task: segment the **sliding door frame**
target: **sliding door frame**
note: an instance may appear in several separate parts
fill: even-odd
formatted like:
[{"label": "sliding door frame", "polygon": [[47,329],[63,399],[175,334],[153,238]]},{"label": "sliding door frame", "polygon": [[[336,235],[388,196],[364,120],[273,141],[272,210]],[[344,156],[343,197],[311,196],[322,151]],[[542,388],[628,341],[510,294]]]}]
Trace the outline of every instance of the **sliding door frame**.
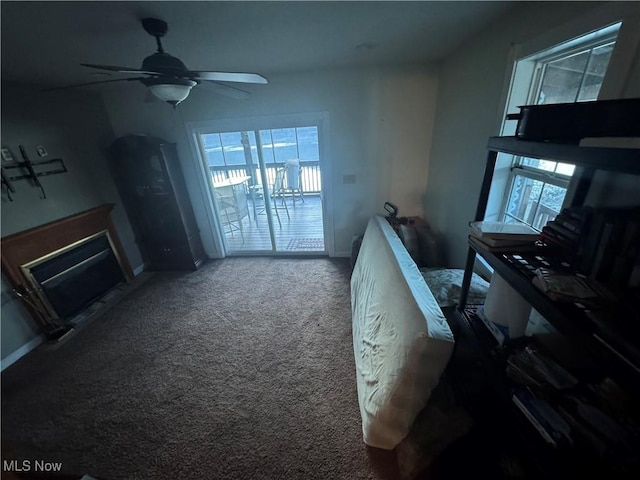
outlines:
[{"label": "sliding door frame", "polygon": [[[329,112],[312,112],[308,113],[273,115],[191,122],[186,122],[185,127],[191,152],[191,158],[197,171],[201,190],[206,193],[208,204],[207,212],[208,224],[201,226],[203,235],[208,235],[213,238],[216,250],[216,258],[223,258],[229,253],[225,251],[225,243],[221,233],[220,223],[216,213],[212,184],[201,144],[201,135],[215,133],[220,133],[302,127],[317,127],[318,133],[319,162],[322,187],[321,196],[325,250],[330,257],[335,256],[333,205],[329,125]],[[300,251],[296,253],[281,251],[262,251],[260,252],[247,252],[246,255],[300,255]],[[244,252],[234,252],[234,255],[242,255]]]}]

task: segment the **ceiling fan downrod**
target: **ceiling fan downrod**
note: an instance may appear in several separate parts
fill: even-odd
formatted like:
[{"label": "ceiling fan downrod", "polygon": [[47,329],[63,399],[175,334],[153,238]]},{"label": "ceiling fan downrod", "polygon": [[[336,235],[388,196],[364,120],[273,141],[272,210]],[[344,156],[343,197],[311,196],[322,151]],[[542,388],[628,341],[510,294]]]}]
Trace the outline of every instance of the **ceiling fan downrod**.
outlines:
[{"label": "ceiling fan downrod", "polygon": [[144,29],[149,35],[153,36],[156,40],[158,49],[158,53],[165,53],[160,40],[161,37],[165,36],[168,31],[168,24],[162,20],[157,19],[153,18],[145,18],[141,20]]},{"label": "ceiling fan downrod", "polygon": [[162,54],[165,53],[161,43],[160,37],[158,36],[156,36],[157,48],[157,52]]}]

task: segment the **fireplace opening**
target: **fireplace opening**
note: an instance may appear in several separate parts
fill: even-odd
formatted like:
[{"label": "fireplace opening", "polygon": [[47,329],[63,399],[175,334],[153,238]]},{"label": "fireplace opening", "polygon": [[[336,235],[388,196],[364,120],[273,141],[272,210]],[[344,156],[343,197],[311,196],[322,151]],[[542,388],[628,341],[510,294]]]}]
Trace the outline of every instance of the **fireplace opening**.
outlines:
[{"label": "fireplace opening", "polygon": [[70,318],[101,297],[118,284],[126,281],[121,267],[115,254],[107,233],[102,232],[52,255],[34,261],[22,267],[34,283],[37,291],[42,295],[57,317],[63,320]]}]

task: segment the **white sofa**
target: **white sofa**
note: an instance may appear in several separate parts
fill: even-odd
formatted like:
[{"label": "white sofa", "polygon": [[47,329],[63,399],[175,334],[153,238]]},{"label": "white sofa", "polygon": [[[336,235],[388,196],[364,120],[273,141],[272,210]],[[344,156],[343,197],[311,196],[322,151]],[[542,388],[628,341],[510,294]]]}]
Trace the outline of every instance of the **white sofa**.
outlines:
[{"label": "white sofa", "polygon": [[425,406],[452,354],[454,339],[444,316],[417,267],[395,232],[383,217],[377,215],[369,221],[351,278],[351,291],[354,350],[359,404],[361,413],[364,442],[373,447],[392,449],[408,434],[417,415]]}]

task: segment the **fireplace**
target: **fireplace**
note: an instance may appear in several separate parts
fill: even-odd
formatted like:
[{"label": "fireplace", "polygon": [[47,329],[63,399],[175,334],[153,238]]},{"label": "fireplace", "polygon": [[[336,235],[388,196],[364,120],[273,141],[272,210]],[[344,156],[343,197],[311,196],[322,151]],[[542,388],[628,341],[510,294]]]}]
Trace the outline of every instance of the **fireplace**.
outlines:
[{"label": "fireplace", "polygon": [[27,308],[50,337],[64,329],[64,322],[119,284],[132,278],[132,273],[109,215],[113,205],[108,204],[25,231],[2,238],[2,268],[17,294],[24,300]]},{"label": "fireplace", "polygon": [[31,262],[21,267],[26,277],[30,279],[33,286],[37,292],[42,292],[42,300],[51,314],[63,319],[67,319],[78,312],[115,286],[125,281],[125,277],[115,255],[108,233],[104,231],[94,235],[75,244]]}]

